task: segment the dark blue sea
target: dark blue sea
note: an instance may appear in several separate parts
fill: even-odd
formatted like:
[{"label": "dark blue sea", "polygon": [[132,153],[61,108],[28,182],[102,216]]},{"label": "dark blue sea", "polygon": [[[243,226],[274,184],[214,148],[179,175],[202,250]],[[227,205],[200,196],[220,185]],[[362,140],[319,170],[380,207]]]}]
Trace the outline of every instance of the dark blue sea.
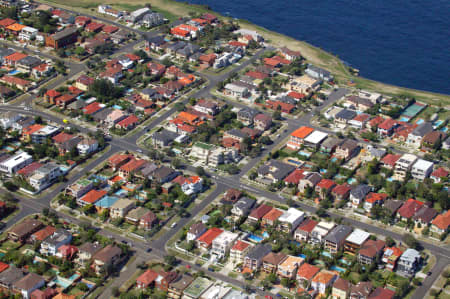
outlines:
[{"label": "dark blue sea", "polygon": [[348,64],[360,70],[360,75],[367,78],[400,86],[441,93],[450,94],[450,0],[333,0],[317,0],[313,1],[299,0],[188,0],[192,3],[209,5],[211,9],[224,15],[247,20],[264,27],[307,42],[335,54]]}]

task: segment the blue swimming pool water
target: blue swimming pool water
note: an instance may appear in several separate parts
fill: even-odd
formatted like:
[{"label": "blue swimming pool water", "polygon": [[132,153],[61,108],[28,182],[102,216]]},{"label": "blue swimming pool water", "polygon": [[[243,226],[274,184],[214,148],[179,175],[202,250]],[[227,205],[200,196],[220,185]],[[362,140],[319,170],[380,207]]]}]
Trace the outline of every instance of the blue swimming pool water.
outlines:
[{"label": "blue swimming pool water", "polygon": [[440,126],[444,121],[442,120],[438,120],[434,122],[433,125],[435,128]]},{"label": "blue swimming pool water", "polygon": [[320,169],[320,173],[327,173],[327,169]]},{"label": "blue swimming pool water", "polygon": [[449,130],[447,129],[449,128],[445,127],[441,129],[442,132],[446,132]]},{"label": "blue swimming pool water", "polygon": [[401,116],[400,121],[404,122],[408,122],[410,119],[406,117],[402,117]]},{"label": "blue swimming pool water", "polygon": [[18,70],[13,70],[8,73],[10,75],[14,75],[20,73],[20,71]]},{"label": "blue swimming pool water", "polygon": [[358,181],[354,178],[349,178],[347,181],[347,183],[352,184],[357,182]]},{"label": "blue swimming pool water", "polygon": [[266,231],[265,230],[262,234],[263,238],[269,238],[270,236],[268,232]]},{"label": "blue swimming pool water", "polygon": [[343,259],[341,259],[338,261],[346,265],[350,265],[351,263],[351,262],[347,260],[342,258]]},{"label": "blue swimming pool water", "polygon": [[124,196],[128,194],[128,191],[124,190],[125,189],[121,189],[117,191],[114,193],[114,194],[118,196]]},{"label": "blue swimming pool water", "polygon": [[299,151],[298,154],[302,156],[309,157],[311,156],[311,153],[302,151]]},{"label": "blue swimming pool water", "polygon": [[306,255],[302,254],[299,254],[298,257],[305,258],[306,258]]},{"label": "blue swimming pool water", "polygon": [[64,166],[62,166],[58,167],[62,170],[61,171],[65,173],[69,171],[69,168],[68,168]]},{"label": "blue swimming pool water", "polygon": [[390,177],[386,179],[390,182],[394,181],[394,178],[392,177]]},{"label": "blue swimming pool water", "polygon": [[343,268],[338,266],[333,265],[333,266],[330,267],[330,270],[332,270],[340,272],[344,272],[347,270]]},{"label": "blue swimming pool water", "polygon": [[336,162],[338,159],[335,157],[334,156],[331,160],[332,162]]},{"label": "blue swimming pool water", "polygon": [[321,255],[322,254],[324,256],[332,258],[332,254],[326,251],[322,251]]},{"label": "blue swimming pool water", "polygon": [[247,237],[250,241],[257,243],[260,243],[263,239],[264,238],[251,234]]},{"label": "blue swimming pool water", "polygon": [[292,159],[290,159],[286,160],[290,163],[298,165],[301,165],[302,163],[303,162],[299,161]]},{"label": "blue swimming pool water", "polygon": [[121,106],[117,105],[113,105],[112,108],[122,110],[123,108]]},{"label": "blue swimming pool water", "polygon": [[418,119],[416,122],[416,124],[420,125],[421,124],[424,122],[424,119]]}]

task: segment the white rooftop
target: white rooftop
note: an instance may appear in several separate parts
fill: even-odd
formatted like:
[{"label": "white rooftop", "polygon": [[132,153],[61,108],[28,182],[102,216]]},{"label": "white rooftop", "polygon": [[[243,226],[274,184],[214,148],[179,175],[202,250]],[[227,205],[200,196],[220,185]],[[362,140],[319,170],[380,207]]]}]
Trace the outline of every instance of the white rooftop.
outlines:
[{"label": "white rooftop", "polygon": [[230,244],[234,242],[238,237],[238,235],[237,233],[233,233],[228,231],[225,231],[223,232],[213,240],[213,243],[224,244]]},{"label": "white rooftop", "polygon": [[416,156],[412,154],[407,153],[403,155],[397,162],[398,164],[398,162],[411,164],[415,161],[417,160],[417,156]]},{"label": "white rooftop", "polygon": [[318,144],[324,140],[328,135],[327,133],[319,131],[315,130],[317,131],[314,131],[309,135],[305,138],[305,142],[313,144]]},{"label": "white rooftop", "polygon": [[418,169],[424,170],[428,170],[428,169],[433,167],[434,163],[426,160],[420,159],[418,159],[416,163],[413,166],[413,168]]},{"label": "white rooftop", "polygon": [[354,244],[361,245],[369,238],[370,234],[360,229],[356,229],[347,237],[346,241],[350,242]]},{"label": "white rooftop", "polygon": [[35,132],[38,134],[45,135],[49,135],[59,130],[59,127],[54,126],[50,125],[48,125]]},{"label": "white rooftop", "polygon": [[332,222],[328,222],[322,221],[321,222],[320,221],[316,227],[320,227],[330,230],[336,225]]},{"label": "white rooftop", "polygon": [[32,158],[33,157],[26,152],[21,152],[17,154],[2,162],[1,164],[6,167],[11,168],[24,162]]},{"label": "white rooftop", "polygon": [[420,254],[417,250],[409,248],[401,255],[401,259],[408,260],[414,260],[420,258]]},{"label": "white rooftop", "polygon": [[304,212],[294,208],[289,208],[285,213],[280,216],[278,220],[281,222],[293,223],[298,219],[304,216]]}]

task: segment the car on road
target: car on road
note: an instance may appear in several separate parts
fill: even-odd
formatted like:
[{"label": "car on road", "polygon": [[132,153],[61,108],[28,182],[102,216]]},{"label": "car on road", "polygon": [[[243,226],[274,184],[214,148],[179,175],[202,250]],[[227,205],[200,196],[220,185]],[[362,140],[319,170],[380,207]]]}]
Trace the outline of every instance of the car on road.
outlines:
[{"label": "car on road", "polygon": [[273,299],[273,297],[269,295],[266,295],[265,298],[268,299]]},{"label": "car on road", "polygon": [[427,276],[429,276],[433,273],[430,271],[428,273],[427,271]]},{"label": "car on road", "polygon": [[187,270],[188,269],[191,269],[191,266],[190,265],[186,265]]},{"label": "car on road", "polygon": [[172,228],[176,227],[177,223],[178,222],[173,222],[175,223],[172,223],[170,227]]},{"label": "car on road", "polygon": [[143,153],[144,152],[140,149],[135,150],[139,153]]},{"label": "car on road", "polygon": [[24,110],[27,111],[31,110],[31,108],[29,107],[24,107]]},{"label": "car on road", "polygon": [[147,248],[146,251],[148,253],[150,253],[152,250],[152,248]]}]

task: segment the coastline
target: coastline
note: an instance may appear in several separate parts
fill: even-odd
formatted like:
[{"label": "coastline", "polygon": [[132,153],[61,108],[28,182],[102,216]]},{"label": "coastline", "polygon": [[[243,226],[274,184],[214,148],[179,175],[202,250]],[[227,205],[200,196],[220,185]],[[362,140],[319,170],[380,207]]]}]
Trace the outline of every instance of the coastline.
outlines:
[{"label": "coastline", "polygon": [[[397,86],[381,82],[358,76],[352,76],[344,64],[338,57],[308,43],[301,41],[241,19],[237,20],[224,16],[201,5],[191,4],[184,2],[180,2],[173,0],[152,0],[150,3],[155,10],[160,12],[173,19],[177,17],[186,16],[191,12],[196,13],[210,12],[225,20],[236,20],[242,28],[258,31],[269,43],[277,47],[284,46],[300,51],[307,61],[318,66],[326,69],[333,73],[340,84],[344,85],[351,80],[355,83],[355,87],[378,92],[388,95],[404,95],[409,96],[433,105],[450,108],[450,95],[436,93]],[[131,9],[137,6],[142,6],[150,2],[146,0],[128,0],[124,5],[123,0],[98,0],[94,3],[88,0],[76,0],[72,2],[70,7],[66,6],[64,0],[48,0],[40,2],[44,2],[72,9],[78,9],[86,13],[92,13],[98,4],[107,3],[122,9]]]}]

